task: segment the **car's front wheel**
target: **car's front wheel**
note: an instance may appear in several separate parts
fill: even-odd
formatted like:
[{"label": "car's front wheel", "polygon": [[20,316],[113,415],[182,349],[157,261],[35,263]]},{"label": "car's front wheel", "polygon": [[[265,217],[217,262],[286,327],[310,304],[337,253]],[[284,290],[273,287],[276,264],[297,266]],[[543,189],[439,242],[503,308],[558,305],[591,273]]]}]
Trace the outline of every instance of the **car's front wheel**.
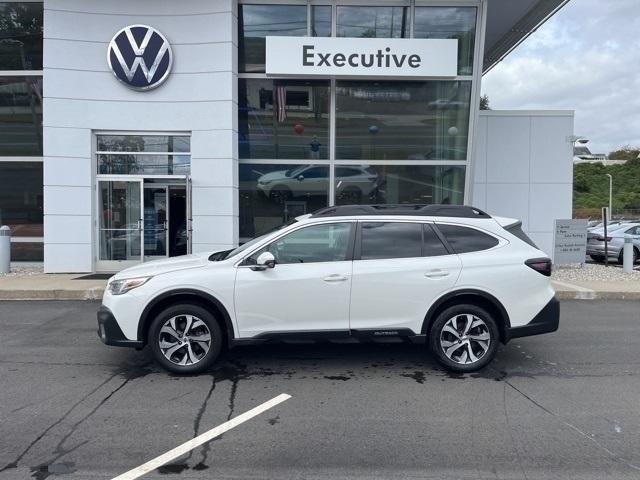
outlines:
[{"label": "car's front wheel", "polygon": [[174,373],[183,374],[195,374],[203,372],[213,364],[221,352],[223,332],[216,318],[207,310],[199,305],[187,304],[180,304],[168,307],[155,318],[149,329],[148,342],[156,360],[162,367]]},{"label": "car's front wheel", "polygon": [[469,304],[463,304],[450,307],[441,312],[432,324],[429,334],[429,347],[438,362],[450,371],[465,373],[475,371],[484,367],[493,359],[497,351],[499,340],[499,331],[495,319],[485,310],[475,305]]}]

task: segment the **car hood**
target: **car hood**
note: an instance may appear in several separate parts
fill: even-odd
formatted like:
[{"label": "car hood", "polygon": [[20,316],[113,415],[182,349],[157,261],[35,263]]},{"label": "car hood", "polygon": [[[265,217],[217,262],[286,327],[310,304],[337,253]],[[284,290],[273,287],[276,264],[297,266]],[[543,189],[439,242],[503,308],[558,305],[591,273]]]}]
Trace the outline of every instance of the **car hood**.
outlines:
[{"label": "car hood", "polygon": [[186,255],[165,259],[151,261],[132,267],[123,270],[116,274],[114,278],[118,279],[147,276],[152,276],[156,275],[184,269],[200,267],[208,264],[208,257],[214,252],[203,252],[194,254]]},{"label": "car hood", "polygon": [[271,182],[269,181],[288,179],[286,175],[287,170],[279,170],[281,171],[276,171],[264,174],[258,178],[258,182]]}]

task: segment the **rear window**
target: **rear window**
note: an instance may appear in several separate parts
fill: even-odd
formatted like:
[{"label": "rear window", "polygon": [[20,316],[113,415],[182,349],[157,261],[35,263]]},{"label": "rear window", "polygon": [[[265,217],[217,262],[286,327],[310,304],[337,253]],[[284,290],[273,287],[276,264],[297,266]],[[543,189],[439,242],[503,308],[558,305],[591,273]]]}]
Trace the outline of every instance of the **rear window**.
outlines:
[{"label": "rear window", "polygon": [[504,228],[510,233],[531,246],[535,248],[538,248],[536,244],[532,241],[522,229],[521,223],[519,222]]},{"label": "rear window", "polygon": [[458,254],[480,251],[492,248],[499,243],[497,239],[489,235],[474,229],[466,227],[441,224],[436,225],[453,249]]}]

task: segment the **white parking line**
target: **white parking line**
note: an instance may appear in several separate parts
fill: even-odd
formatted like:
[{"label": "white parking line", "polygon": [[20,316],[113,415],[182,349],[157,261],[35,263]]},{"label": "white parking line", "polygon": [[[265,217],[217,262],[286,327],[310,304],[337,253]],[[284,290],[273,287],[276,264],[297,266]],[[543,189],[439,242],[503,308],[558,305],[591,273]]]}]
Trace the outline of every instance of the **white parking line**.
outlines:
[{"label": "white parking line", "polygon": [[580,299],[595,299],[595,291],[591,289],[568,283],[560,281],[554,279],[552,282],[559,285],[576,291],[575,297],[573,298]]},{"label": "white parking line", "polygon": [[291,398],[291,396],[283,393],[272,399],[206,432],[155,458],[144,464],[114,478],[113,480],[131,480],[136,479],[181,456],[201,445],[247,421],[256,416]]}]

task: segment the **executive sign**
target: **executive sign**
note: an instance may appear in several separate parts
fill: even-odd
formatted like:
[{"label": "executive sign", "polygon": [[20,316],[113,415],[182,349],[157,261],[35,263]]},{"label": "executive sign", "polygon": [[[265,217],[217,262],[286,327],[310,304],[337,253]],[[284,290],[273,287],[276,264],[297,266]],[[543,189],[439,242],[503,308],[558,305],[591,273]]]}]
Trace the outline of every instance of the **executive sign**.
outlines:
[{"label": "executive sign", "polygon": [[284,76],[353,76],[418,77],[453,77],[457,75],[457,59],[458,39],[393,39],[371,38],[273,37],[266,37],[266,74]]},{"label": "executive sign", "polygon": [[130,88],[141,91],[153,89],[161,85],[168,77],[172,64],[172,51],[168,41],[161,33],[152,27],[144,25],[131,25],[120,30],[113,38],[109,44],[107,58],[109,67],[118,80]]}]

